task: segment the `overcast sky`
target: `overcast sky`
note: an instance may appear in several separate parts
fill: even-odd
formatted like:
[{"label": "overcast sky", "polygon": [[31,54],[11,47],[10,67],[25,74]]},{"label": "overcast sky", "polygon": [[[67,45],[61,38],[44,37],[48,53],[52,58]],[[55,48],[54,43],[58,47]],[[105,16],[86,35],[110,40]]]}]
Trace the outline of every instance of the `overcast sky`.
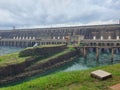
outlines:
[{"label": "overcast sky", "polygon": [[60,25],[81,24],[79,25],[86,24],[94,24],[113,23],[117,23],[117,20],[120,19],[120,0],[0,0],[0,28],[12,28],[14,25],[16,28],[23,27],[37,27],[41,26],[48,25],[54,26],[55,24]]}]

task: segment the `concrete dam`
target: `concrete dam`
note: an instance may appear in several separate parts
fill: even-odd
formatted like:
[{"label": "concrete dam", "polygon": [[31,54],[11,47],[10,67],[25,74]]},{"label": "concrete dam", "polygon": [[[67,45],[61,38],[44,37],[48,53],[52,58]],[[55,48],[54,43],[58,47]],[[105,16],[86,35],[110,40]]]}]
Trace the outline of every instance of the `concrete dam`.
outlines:
[{"label": "concrete dam", "polygon": [[98,25],[84,26],[62,27],[46,28],[42,28],[26,29],[21,29],[5,30],[0,30],[0,46],[10,46],[21,47],[25,47],[34,46],[36,43],[40,45],[58,44],[67,44],[65,43],[73,44],[80,43],[81,40],[86,39],[103,39],[119,39],[120,33],[120,24],[112,24],[108,25]]}]

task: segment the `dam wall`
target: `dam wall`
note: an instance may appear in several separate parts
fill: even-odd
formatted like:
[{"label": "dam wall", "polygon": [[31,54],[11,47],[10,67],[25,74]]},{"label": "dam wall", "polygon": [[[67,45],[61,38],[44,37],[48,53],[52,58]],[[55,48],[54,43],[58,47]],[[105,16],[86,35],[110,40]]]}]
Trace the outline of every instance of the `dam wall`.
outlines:
[{"label": "dam wall", "polygon": [[0,38],[3,39],[14,39],[16,38],[23,39],[21,38],[26,39],[32,39],[30,38],[39,39],[63,39],[64,35],[65,36],[71,35],[69,36],[76,35],[85,35],[86,40],[88,37],[89,39],[94,37],[91,36],[96,35],[97,35],[98,39],[100,37],[99,34],[103,34],[104,37],[107,33],[107,35],[112,35],[112,38],[116,38],[114,37],[116,34],[120,35],[120,24],[112,24],[110,25],[98,25],[84,26],[80,26],[68,27],[64,27],[48,28],[39,28],[35,29],[37,28],[33,29],[23,29],[7,30],[0,30]]},{"label": "dam wall", "polygon": [[105,39],[111,38],[109,39],[115,39],[120,37],[120,24],[111,24],[109,25],[99,25],[83,26],[66,27],[62,27],[46,28],[40,28],[26,29],[22,29],[6,30],[0,30],[0,46],[10,46],[23,47],[27,47],[32,46],[36,43],[39,43],[39,45],[56,44],[66,44],[67,41],[66,38],[68,38],[68,36],[71,41],[72,44],[72,42],[76,42],[78,41],[78,37],[76,36],[80,36],[80,39],[83,39],[84,36],[84,39],[100,39],[101,37]]}]

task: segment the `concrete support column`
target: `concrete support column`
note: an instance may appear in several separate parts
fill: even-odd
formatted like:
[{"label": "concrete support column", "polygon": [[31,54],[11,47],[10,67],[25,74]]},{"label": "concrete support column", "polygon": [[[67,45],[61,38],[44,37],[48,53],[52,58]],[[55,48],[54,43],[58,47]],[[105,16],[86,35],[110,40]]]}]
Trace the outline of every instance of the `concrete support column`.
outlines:
[{"label": "concrete support column", "polygon": [[114,54],[114,48],[111,48],[111,62],[113,62]]},{"label": "concrete support column", "polygon": [[54,36],[53,39],[56,39]]},{"label": "concrete support column", "polygon": [[108,40],[111,40],[111,36],[108,36]]},{"label": "concrete support column", "polygon": [[96,36],[93,36],[93,40],[96,40]]},{"label": "concrete support column", "polygon": [[119,40],[119,36],[117,36],[116,39]]},{"label": "concrete support column", "polygon": [[60,39],[59,35],[57,39]]},{"label": "concrete support column", "polygon": [[83,50],[83,55],[86,60],[87,53],[86,50],[86,47],[84,47]]},{"label": "concrete support column", "polygon": [[99,59],[99,49],[100,48],[96,47],[96,56],[97,62]]},{"label": "concrete support column", "polygon": [[102,37],[101,35],[100,40],[103,40],[103,36]]}]

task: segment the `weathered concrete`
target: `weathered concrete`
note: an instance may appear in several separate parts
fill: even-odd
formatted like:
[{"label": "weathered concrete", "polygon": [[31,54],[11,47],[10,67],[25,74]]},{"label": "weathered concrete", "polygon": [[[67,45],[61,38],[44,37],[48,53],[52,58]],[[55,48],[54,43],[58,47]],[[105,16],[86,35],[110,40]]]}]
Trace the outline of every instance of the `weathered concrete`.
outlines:
[{"label": "weathered concrete", "polygon": [[108,79],[106,78],[111,78],[112,76],[112,74],[102,70],[97,70],[92,72],[91,71],[91,76],[98,79],[103,80]]},{"label": "weathered concrete", "polygon": [[[15,39],[19,41],[20,40],[30,40],[28,39],[33,40],[41,40],[45,39],[46,40],[48,39],[53,40],[51,39],[58,41],[60,40],[58,39],[64,40],[66,36],[68,36],[72,39],[70,40],[74,42],[79,39],[75,36],[81,35],[79,36],[84,36],[85,39],[93,39],[94,36],[96,40],[97,39],[100,39],[101,35],[104,39],[115,39],[119,40],[120,32],[120,25],[118,24],[113,24],[109,25],[99,25],[85,26],[81,26],[67,27],[63,27],[49,28],[45,28],[29,29],[24,29],[8,30],[0,30],[0,37],[1,41],[3,39],[12,39],[16,40]],[[8,45],[13,45],[12,43]],[[1,44],[3,45],[6,43]],[[45,44],[45,42],[42,43]],[[80,41],[77,41],[77,43],[78,42]],[[17,45],[19,45],[18,43]]]},{"label": "weathered concrete", "polygon": [[25,62],[17,64],[10,65],[2,67],[0,67],[0,85],[2,85],[13,82],[25,79],[25,78],[35,75],[40,74],[46,71],[51,69],[56,68],[66,63],[74,60],[78,54],[77,51],[71,51],[67,53],[58,57],[50,59],[49,60],[44,62],[38,63],[35,64],[36,60],[37,62],[36,58],[28,58]]},{"label": "weathered concrete", "polygon": [[62,44],[66,44],[66,40],[55,40],[51,39],[37,40],[33,40],[31,39],[25,40],[11,39],[1,39],[0,42],[0,46],[8,46],[21,47],[31,47],[35,45],[37,43],[39,45],[52,45],[55,44],[53,45]]}]

